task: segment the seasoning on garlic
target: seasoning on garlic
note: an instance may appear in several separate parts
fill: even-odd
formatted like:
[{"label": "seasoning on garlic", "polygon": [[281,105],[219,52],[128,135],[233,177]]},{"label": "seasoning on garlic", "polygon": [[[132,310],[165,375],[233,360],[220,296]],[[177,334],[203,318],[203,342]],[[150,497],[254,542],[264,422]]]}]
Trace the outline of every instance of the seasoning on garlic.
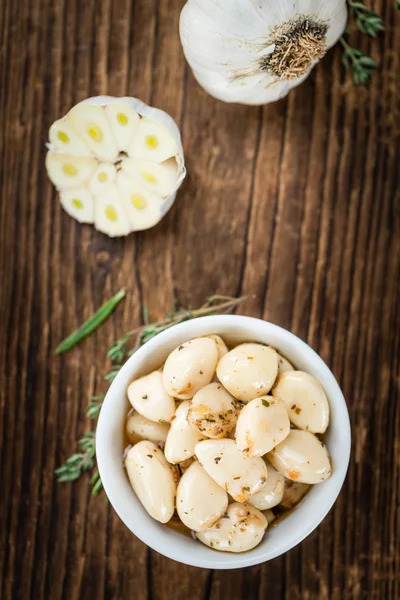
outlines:
[{"label": "seasoning on garlic", "polygon": [[290,431],[290,423],[286,408],[283,402],[271,396],[265,396],[255,399],[244,406],[239,415],[236,428],[236,444],[238,449],[246,456],[263,456],[287,437]]},{"label": "seasoning on garlic", "polygon": [[200,389],[194,396],[191,401],[187,418],[189,423],[202,434],[210,438],[220,438],[224,437],[235,428],[237,417],[237,410],[235,400],[224,388],[221,383],[213,382]]},{"label": "seasoning on garlic", "polygon": [[93,223],[98,230],[110,236],[125,236],[131,232],[151,228],[160,221],[172,205],[177,192],[186,174],[179,130],[172,118],[164,112],[146,105],[136,98],[118,98],[100,96],[85,100],[72,108],[66,116],[56,121],[50,128],[46,165],[48,176],[59,192],[61,204],[68,214],[80,222]]},{"label": "seasoning on garlic", "polygon": [[185,56],[198,82],[209,94],[223,101],[257,105],[273,102],[287,95],[290,90],[305,80],[315,65],[338,40],[344,31],[347,20],[347,5],[345,0],[313,0],[304,4],[285,0],[274,4],[266,0],[256,2],[252,0],[188,0],[180,15],[180,36]]}]

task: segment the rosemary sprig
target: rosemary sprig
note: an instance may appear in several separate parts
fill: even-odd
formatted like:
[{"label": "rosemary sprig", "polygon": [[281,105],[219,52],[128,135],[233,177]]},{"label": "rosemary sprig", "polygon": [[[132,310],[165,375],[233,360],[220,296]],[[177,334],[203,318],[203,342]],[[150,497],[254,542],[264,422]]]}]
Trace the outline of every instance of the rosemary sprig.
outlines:
[{"label": "rosemary sprig", "polygon": [[[144,324],[130,331],[112,344],[107,353],[107,358],[111,360],[111,368],[105,379],[110,382],[115,378],[122,366],[123,362],[141,346],[161,332],[176,324],[198,317],[213,314],[218,314],[230,312],[247,299],[244,297],[236,298],[228,296],[212,295],[199,309],[185,308],[180,308],[177,302],[175,302],[172,312],[157,322],[151,324],[147,309],[144,309]],[[72,482],[78,480],[85,471],[91,471],[95,466],[95,436],[93,432],[88,432],[78,442],[79,452],[72,455],[55,472],[58,482]],[[86,412],[88,417],[94,421],[98,418],[105,396],[91,396]],[[97,467],[90,478],[91,491],[92,495],[98,495],[102,488],[102,484]]]}]

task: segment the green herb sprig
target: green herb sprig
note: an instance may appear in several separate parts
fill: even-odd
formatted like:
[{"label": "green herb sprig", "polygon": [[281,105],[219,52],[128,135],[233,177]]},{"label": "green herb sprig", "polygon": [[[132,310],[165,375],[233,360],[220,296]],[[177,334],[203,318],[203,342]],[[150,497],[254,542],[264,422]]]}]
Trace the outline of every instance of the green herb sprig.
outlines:
[{"label": "green herb sprig", "polygon": [[[246,300],[246,297],[235,298],[230,296],[212,295],[199,309],[181,308],[176,302],[171,313],[155,323],[150,323],[147,309],[144,310],[144,324],[133,329],[112,344],[107,353],[107,358],[112,361],[109,373],[105,376],[105,380],[110,382],[115,378],[122,366],[124,361],[140,347],[155,336],[176,324],[198,317],[208,315],[226,313],[230,312]],[[71,455],[55,472],[58,481],[64,483],[76,481],[87,471],[92,471],[90,482],[92,495],[98,495],[102,488],[102,483],[97,468],[95,470],[95,436],[93,432],[88,432],[78,442],[79,452]],[[91,396],[86,412],[87,416],[94,421],[98,418],[105,395]]]},{"label": "green herb sprig", "polygon": [[377,34],[385,30],[385,27],[381,16],[369,9],[361,2],[350,2],[349,4],[351,13],[355,18],[357,27],[361,33],[368,35],[375,38]]}]

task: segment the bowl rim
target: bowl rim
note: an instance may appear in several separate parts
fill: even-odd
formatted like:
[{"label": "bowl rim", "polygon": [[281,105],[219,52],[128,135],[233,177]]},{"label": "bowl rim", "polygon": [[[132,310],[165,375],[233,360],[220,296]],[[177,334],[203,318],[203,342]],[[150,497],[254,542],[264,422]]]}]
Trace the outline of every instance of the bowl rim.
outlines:
[{"label": "bowl rim", "polygon": [[[351,432],[350,419],[346,402],[340,387],[332,372],[320,356],[303,340],[289,331],[277,325],[259,318],[235,314],[229,315],[224,314],[199,317],[177,324],[158,334],[137,350],[124,364],[113,381],[104,399],[96,429],[96,455],[98,468],[105,492],[113,509],[131,532],[150,548],[169,558],[181,563],[204,568],[221,569],[231,569],[247,567],[265,562],[285,553],[297,545],[315,530],[330,511],[340,492],[347,473],[351,450]],[[322,385],[328,378],[330,386],[334,389],[334,402],[341,414],[341,426],[344,430],[341,451],[341,460],[339,468],[336,464],[336,484],[334,492],[314,511],[310,520],[305,523],[277,550],[267,550],[264,556],[252,556],[252,551],[241,553],[217,553],[226,557],[222,563],[215,560],[215,551],[210,549],[210,558],[193,560],[190,555],[179,548],[179,543],[167,545],[156,536],[148,535],[139,522],[133,526],[131,522],[127,523],[117,492],[114,488],[112,470],[106,465],[110,462],[107,451],[107,444],[104,440],[108,439],[109,420],[112,415],[114,398],[119,395],[118,390],[121,380],[128,378],[128,373],[132,376],[136,366],[144,356],[150,356],[153,350],[167,344],[169,339],[178,333],[188,333],[187,339],[191,339],[190,331],[200,324],[208,327],[215,324],[215,333],[221,324],[239,325],[240,321],[242,327],[262,324],[264,331],[260,334],[265,337],[275,335],[292,342],[306,353],[308,361],[313,361],[324,374]],[[332,392],[329,396],[330,405],[332,401]],[[202,337],[198,333],[191,337]],[[204,336],[212,333],[203,333]]]}]

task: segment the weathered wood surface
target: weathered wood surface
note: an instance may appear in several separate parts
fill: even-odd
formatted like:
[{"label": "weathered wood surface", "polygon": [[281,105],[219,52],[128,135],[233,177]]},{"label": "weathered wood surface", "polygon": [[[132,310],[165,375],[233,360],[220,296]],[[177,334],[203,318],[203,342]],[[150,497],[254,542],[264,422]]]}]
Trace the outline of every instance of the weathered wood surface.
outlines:
[{"label": "weathered wood surface", "polygon": [[[257,108],[225,105],[210,98],[199,88],[185,64],[176,29],[183,0],[52,0],[3,0],[0,9],[0,181],[1,185],[0,480],[0,596],[5,600],[112,600],[148,600],[359,599],[394,600],[400,597],[399,443],[400,405],[398,400],[400,323],[399,294],[400,107],[399,98],[400,15],[391,2],[374,1],[388,26],[378,41],[361,41],[382,64],[369,89],[355,89],[340,66],[340,48],[333,50],[307,81],[280,104]],[[250,295],[243,312],[279,323],[308,341],[330,365],[342,386],[350,408],[353,430],[353,450],[348,480],[334,509],[314,534],[288,554],[262,566],[231,572],[213,572],[179,565],[151,551],[131,535],[102,498],[91,498],[87,478],[74,485],[56,484],[52,471],[73,451],[75,441],[88,427],[83,411],[90,393],[104,391],[105,354],[110,342],[140,320],[143,303],[156,318],[170,308],[174,297],[196,306],[212,292]],[[88,226],[80,227],[62,211],[43,168],[48,126],[81,98],[102,93],[137,96],[170,112],[182,128],[189,175],[172,211],[155,230],[112,241]],[[59,359],[52,354],[56,344],[123,285],[128,289],[127,299],[110,321],[74,351]]]}]

